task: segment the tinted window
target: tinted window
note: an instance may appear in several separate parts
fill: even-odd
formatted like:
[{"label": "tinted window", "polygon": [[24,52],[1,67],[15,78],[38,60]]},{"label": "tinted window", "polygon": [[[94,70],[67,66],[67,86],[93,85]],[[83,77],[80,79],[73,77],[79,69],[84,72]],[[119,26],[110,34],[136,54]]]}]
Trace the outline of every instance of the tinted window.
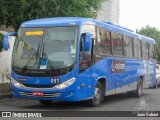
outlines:
[{"label": "tinted window", "polygon": [[124,55],[128,57],[133,57],[133,49],[132,42],[132,38],[127,36],[124,36]]},{"label": "tinted window", "polygon": [[149,54],[149,44],[147,43],[145,43],[145,51],[146,57],[148,60]]},{"label": "tinted window", "polygon": [[148,43],[144,42],[142,42],[142,56],[144,59],[148,59]]},{"label": "tinted window", "polygon": [[139,55],[140,53],[140,57],[141,59],[143,55],[142,54],[142,42],[143,41],[139,40],[139,44],[140,48],[139,46],[140,50],[139,48],[140,52]]},{"label": "tinted window", "polygon": [[98,40],[96,44],[97,50],[98,50],[98,54],[102,55],[103,54],[111,54],[111,45],[110,32],[102,28],[99,28],[98,31]]},{"label": "tinted window", "polygon": [[113,46],[112,44],[113,48],[113,54],[116,55],[123,55],[123,46],[122,35],[121,35],[117,33],[113,33],[112,36],[112,42]]},{"label": "tinted window", "polygon": [[145,46],[143,40],[142,43],[142,57],[143,59],[146,58],[145,53]]},{"label": "tinted window", "polygon": [[155,45],[153,44],[149,44],[149,58],[155,59],[156,58]]},{"label": "tinted window", "polygon": [[141,45],[140,40],[136,39],[135,38],[133,42],[134,44],[134,57],[139,58],[141,58]]}]

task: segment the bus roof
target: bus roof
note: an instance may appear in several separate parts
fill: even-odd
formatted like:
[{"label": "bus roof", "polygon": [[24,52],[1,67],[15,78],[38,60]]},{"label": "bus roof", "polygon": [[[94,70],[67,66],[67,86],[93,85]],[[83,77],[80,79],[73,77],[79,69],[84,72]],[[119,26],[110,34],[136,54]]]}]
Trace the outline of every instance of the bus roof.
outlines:
[{"label": "bus roof", "polygon": [[82,23],[87,21],[89,22],[93,20],[95,20],[90,18],[76,17],[56,17],[54,18],[48,18],[38,19],[27,21],[23,23],[22,23],[21,27],[37,27],[52,26],[56,26],[71,25],[78,25],[82,24]]},{"label": "bus roof", "polygon": [[91,18],[77,17],[56,17],[54,18],[49,18],[37,19],[24,22],[21,25],[21,27],[42,27],[59,26],[64,26],[77,25],[88,24],[92,24],[108,29],[108,30],[118,32],[118,33],[132,37],[136,39],[138,39],[149,42],[150,43],[155,43],[155,40],[151,38],[140,35],[127,28],[121,26],[113,23],[111,22],[104,22],[95,20]]}]

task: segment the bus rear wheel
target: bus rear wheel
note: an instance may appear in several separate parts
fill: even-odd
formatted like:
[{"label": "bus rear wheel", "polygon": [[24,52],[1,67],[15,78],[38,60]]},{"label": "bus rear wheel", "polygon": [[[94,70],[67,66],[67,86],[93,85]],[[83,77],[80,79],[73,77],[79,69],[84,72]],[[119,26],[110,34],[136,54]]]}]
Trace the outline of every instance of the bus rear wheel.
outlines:
[{"label": "bus rear wheel", "polygon": [[52,104],[52,100],[39,100],[40,103],[44,105],[51,105]]},{"label": "bus rear wheel", "polygon": [[137,89],[135,91],[131,91],[127,92],[127,95],[132,97],[139,98],[142,96],[143,82],[141,78],[140,77],[137,83]]},{"label": "bus rear wheel", "polygon": [[89,105],[93,107],[100,107],[101,105],[101,104],[103,97],[103,93],[101,84],[98,80],[94,93],[94,97],[92,99],[88,100]]},{"label": "bus rear wheel", "polygon": [[142,79],[140,77],[137,84],[137,90],[135,91],[135,95],[133,95],[137,98],[140,98],[142,95],[143,83]]},{"label": "bus rear wheel", "polygon": [[156,82],[154,86],[152,87],[155,89],[159,88],[158,87],[158,83],[156,79]]}]

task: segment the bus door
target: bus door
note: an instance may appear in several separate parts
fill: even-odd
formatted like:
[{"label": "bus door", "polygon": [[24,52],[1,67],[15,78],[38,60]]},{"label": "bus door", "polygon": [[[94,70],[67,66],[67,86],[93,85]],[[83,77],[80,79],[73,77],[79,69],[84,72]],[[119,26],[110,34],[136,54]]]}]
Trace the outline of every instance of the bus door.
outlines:
[{"label": "bus door", "polygon": [[[95,26],[93,25],[83,25],[82,30],[82,32],[80,42],[80,48],[79,63],[78,78],[80,79],[79,81],[82,86],[81,87],[81,94],[80,92],[81,99],[85,98],[91,95],[92,95],[93,91],[93,89],[91,89],[93,85],[94,81],[93,74],[92,75],[93,71],[91,68],[93,63],[92,56],[93,58],[93,47],[95,36]],[[89,51],[85,51],[84,46],[85,48],[85,43],[86,33],[89,32],[91,34],[90,49]]]}]

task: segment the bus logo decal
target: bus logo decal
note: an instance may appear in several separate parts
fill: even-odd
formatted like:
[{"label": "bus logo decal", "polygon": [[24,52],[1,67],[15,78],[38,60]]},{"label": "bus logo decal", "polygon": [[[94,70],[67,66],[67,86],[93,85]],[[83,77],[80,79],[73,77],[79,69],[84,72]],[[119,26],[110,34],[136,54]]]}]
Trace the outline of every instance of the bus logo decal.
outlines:
[{"label": "bus logo decal", "polygon": [[35,84],[39,84],[41,82],[37,79],[35,82]]},{"label": "bus logo decal", "polygon": [[121,73],[125,72],[125,61],[123,60],[111,60],[111,72],[114,73]]}]

